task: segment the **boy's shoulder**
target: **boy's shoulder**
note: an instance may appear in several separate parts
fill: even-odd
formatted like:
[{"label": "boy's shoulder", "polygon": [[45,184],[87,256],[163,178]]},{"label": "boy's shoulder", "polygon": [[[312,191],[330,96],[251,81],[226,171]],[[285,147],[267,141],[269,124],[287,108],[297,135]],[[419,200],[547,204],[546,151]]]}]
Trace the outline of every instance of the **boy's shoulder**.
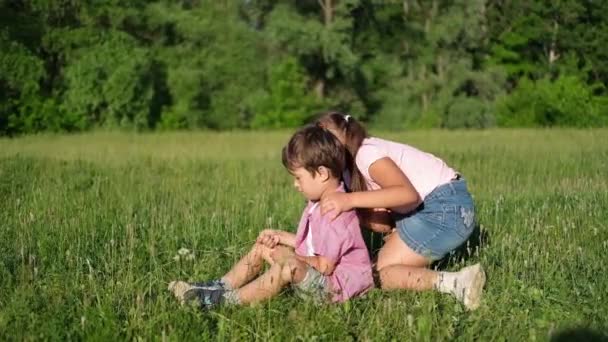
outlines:
[{"label": "boy's shoulder", "polygon": [[319,222],[320,226],[329,227],[343,228],[350,225],[354,224],[358,224],[358,217],[355,210],[346,211],[341,213],[335,218],[332,221],[333,213],[329,212],[324,215],[321,214],[321,210],[317,206],[312,214],[315,221]]}]

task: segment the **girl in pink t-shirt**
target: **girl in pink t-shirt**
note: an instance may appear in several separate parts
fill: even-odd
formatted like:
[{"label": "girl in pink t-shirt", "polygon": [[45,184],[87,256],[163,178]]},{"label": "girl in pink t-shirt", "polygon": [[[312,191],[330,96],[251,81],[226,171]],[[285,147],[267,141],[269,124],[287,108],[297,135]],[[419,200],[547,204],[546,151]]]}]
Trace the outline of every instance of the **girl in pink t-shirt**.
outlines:
[{"label": "girl in pink t-shirt", "polygon": [[[373,231],[391,232],[385,239],[385,243],[379,252],[376,266],[383,289],[404,289],[423,290],[434,289],[455,295],[470,310],[479,306],[485,279],[485,273],[479,264],[464,268],[458,272],[437,272],[427,268],[432,262],[440,259],[464,243],[473,231],[475,214],[473,201],[464,179],[443,161],[433,155],[404,144],[368,136],[364,127],[352,117],[338,112],[328,112],[318,117],[316,124],[331,131],[345,146],[350,155],[349,171],[344,177],[350,192],[328,194],[320,200],[321,212],[332,216],[357,207]],[[391,220],[385,220],[390,215]]]}]

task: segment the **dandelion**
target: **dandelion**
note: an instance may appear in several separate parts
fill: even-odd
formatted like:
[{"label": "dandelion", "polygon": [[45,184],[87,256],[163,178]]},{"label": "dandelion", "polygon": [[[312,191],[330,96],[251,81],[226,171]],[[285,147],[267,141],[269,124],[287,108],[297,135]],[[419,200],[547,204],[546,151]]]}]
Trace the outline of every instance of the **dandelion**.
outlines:
[{"label": "dandelion", "polygon": [[178,261],[183,260],[192,261],[196,258],[194,252],[186,248],[183,247],[178,250],[176,255],[173,258],[174,261]]}]

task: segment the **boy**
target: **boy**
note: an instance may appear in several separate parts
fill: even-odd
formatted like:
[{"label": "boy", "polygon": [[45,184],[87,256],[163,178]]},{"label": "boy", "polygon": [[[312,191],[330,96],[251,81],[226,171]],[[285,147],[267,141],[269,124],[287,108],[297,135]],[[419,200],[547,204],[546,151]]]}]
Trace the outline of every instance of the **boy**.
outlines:
[{"label": "boy", "polygon": [[[322,216],[318,204],[321,197],[329,192],[345,192],[340,180],[345,167],[345,151],[343,146],[329,131],[317,126],[307,126],[296,132],[282,151],[283,164],[294,178],[294,186],[309,202],[303,212],[296,234],[284,231],[266,229],[261,232],[251,250],[220,279],[201,283],[172,282],[168,287],[180,301],[196,301],[204,308],[220,304],[245,304],[263,301],[279,294],[284,287],[291,285],[298,296],[311,299],[316,302],[341,302],[366,292],[373,287],[371,264],[366,246],[362,238],[358,221],[355,211],[344,212],[332,221],[330,215]],[[271,266],[261,275],[264,260]]]}]

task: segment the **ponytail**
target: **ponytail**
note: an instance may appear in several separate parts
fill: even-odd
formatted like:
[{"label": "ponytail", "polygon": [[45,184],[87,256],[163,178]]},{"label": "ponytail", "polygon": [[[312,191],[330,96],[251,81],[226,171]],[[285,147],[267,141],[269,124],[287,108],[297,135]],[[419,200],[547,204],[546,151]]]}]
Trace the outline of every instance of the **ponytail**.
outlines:
[{"label": "ponytail", "polygon": [[314,124],[327,129],[335,129],[343,135],[344,139],[344,143],[346,150],[346,167],[350,173],[350,183],[348,187],[351,192],[367,191],[367,182],[357,167],[356,162],[356,156],[358,151],[367,135],[365,128],[354,118],[350,115],[335,111],[330,111],[325,113],[320,114]]}]

